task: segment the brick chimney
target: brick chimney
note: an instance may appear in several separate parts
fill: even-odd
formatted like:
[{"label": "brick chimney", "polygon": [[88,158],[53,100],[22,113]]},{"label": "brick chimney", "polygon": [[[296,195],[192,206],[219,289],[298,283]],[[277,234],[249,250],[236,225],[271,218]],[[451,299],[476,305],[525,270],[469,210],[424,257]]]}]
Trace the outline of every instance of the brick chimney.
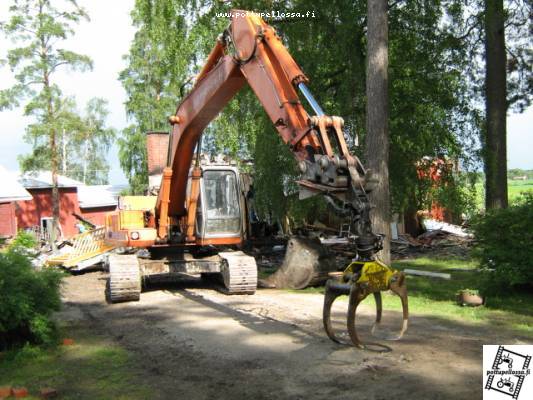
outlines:
[{"label": "brick chimney", "polygon": [[169,140],[169,132],[147,132],[146,142],[147,150],[147,158],[149,181],[149,187],[157,190],[160,184],[162,171],[167,166],[167,160]]},{"label": "brick chimney", "polygon": [[169,136],[168,132],[148,132],[146,141],[147,151],[148,174],[151,175],[161,174],[164,168],[167,164],[167,157],[169,140]]}]

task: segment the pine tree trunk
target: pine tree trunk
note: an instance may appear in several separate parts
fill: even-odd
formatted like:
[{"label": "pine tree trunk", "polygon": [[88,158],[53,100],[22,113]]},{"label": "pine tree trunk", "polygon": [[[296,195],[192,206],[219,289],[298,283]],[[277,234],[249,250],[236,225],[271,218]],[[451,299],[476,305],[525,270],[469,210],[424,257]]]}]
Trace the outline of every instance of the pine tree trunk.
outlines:
[{"label": "pine tree trunk", "polygon": [[384,248],[378,256],[381,260],[390,265],[390,224],[391,220],[390,209],[389,178],[388,166],[389,160],[388,107],[388,31],[387,0],[367,0],[368,20],[368,38],[366,84],[367,104],[365,153],[366,165],[371,171],[373,177],[379,181],[370,195],[370,200],[375,207],[371,213],[373,232],[385,234]]},{"label": "pine tree trunk", "polygon": [[52,181],[52,192],[53,214],[53,220],[51,238],[52,249],[56,251],[56,244],[57,234],[59,230],[60,218],[60,199],[58,185],[58,158],[56,138],[56,133],[53,129],[50,134],[51,151]]},{"label": "pine tree trunk", "polygon": [[86,184],[87,167],[88,159],[88,140],[87,138],[84,144],[84,148],[83,167],[83,176],[82,180],[83,184]]},{"label": "pine tree trunk", "polygon": [[[60,218],[60,202],[58,186],[58,167],[57,136],[55,129],[50,129],[49,138],[50,143],[51,159],[52,191],[52,229],[50,233],[50,244],[53,251],[57,250],[56,241],[59,228]],[[44,72],[44,89],[47,96],[47,120],[49,123],[54,119],[53,110],[52,97],[48,73]]]},{"label": "pine tree trunk", "polygon": [[485,31],[486,75],[485,80],[486,102],[486,129],[484,145],[484,158],[486,181],[486,194],[485,203],[486,209],[503,208],[508,207],[507,178],[506,142],[506,113],[507,109],[506,96],[506,61],[504,25],[505,21],[503,0],[485,0]]},{"label": "pine tree trunk", "polygon": [[67,142],[66,131],[64,128],[62,131],[62,173],[65,177],[67,174]]}]

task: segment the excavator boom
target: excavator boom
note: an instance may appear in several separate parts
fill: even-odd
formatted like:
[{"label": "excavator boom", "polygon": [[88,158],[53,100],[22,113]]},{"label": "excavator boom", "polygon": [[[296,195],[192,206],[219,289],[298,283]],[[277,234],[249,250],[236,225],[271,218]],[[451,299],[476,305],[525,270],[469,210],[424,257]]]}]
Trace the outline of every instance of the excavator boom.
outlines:
[{"label": "excavator boom", "polygon": [[[320,193],[325,195],[336,210],[346,214],[352,214],[360,227],[361,250],[369,255],[381,246],[381,237],[371,232],[368,214],[370,209],[365,192],[365,171],[358,158],[349,152],[343,133],[343,121],[340,117],[326,116],[306,86],[308,79],[289,53],[273,28],[256,15],[250,15],[244,11],[234,10],[230,25],[219,38],[206,63],[190,92],[179,105],[175,114],[169,119],[172,125],[170,144],[169,165],[164,172],[156,207],[159,240],[163,240],[169,235],[168,226],[181,220],[181,226],[192,234],[195,209],[194,199],[187,198],[187,188],[194,151],[204,129],[245,84],[249,85],[259,100],[275,127],[282,140],[289,146],[297,161],[302,174],[300,183],[302,197]],[[315,115],[310,116],[301,103],[297,90],[302,93],[311,106]],[[191,192],[195,192],[193,184]]]}]

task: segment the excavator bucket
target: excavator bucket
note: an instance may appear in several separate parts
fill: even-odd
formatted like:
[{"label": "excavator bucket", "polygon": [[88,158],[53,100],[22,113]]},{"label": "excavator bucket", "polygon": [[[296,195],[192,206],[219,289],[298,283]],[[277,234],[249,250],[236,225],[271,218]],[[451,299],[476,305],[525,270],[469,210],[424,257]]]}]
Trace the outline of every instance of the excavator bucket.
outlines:
[{"label": "excavator bucket", "polygon": [[[372,335],[384,340],[400,340],[408,327],[408,307],[407,290],[404,272],[395,271],[378,261],[356,262],[349,264],[340,281],[331,279],[327,281],[324,300],[323,315],[324,328],[329,338],[339,344],[350,344],[359,348],[381,352],[391,351],[390,347],[380,343],[372,342],[362,342],[359,337],[356,326],[356,315],[358,306],[368,295],[373,294],[376,305],[376,317],[371,331]],[[381,292],[389,290],[400,297],[402,305],[402,325],[398,334],[391,336],[383,336],[379,331],[383,313]],[[351,343],[347,343],[337,336],[332,326],[331,317],[331,310],[334,302],[340,295],[348,295],[347,328]]]},{"label": "excavator bucket", "polygon": [[278,288],[303,289],[309,286],[314,286],[322,284],[329,278],[328,273],[336,270],[334,259],[329,253],[326,248],[321,245],[318,239],[314,239],[297,237],[292,237],[287,244],[285,256],[281,267],[273,274],[267,278],[260,281],[261,285],[265,287]]}]

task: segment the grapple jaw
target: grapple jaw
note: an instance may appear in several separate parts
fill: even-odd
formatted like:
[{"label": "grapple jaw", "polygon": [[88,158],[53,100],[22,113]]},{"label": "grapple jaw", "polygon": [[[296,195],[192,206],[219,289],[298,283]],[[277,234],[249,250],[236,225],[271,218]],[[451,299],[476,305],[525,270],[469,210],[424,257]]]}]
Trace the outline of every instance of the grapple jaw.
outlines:
[{"label": "grapple jaw", "polygon": [[[370,294],[374,295],[376,306],[376,318],[371,331],[374,336],[384,340],[399,340],[407,330],[408,322],[408,304],[405,274],[400,271],[395,271],[379,261],[365,261],[367,262],[358,261],[351,263],[345,270],[341,281],[331,279],[327,281],[324,300],[323,317],[324,328],[329,338],[335,342],[343,344],[350,344],[363,349],[384,352],[392,350],[388,346],[371,342],[363,343],[359,338],[355,324],[358,305]],[[403,320],[401,329],[397,335],[391,336],[380,335],[379,331],[382,315],[382,304],[381,291],[390,290],[401,298],[403,313]],[[351,343],[347,343],[336,336],[331,324],[331,309],[334,302],[340,295],[349,295],[347,318],[347,327]]]}]

